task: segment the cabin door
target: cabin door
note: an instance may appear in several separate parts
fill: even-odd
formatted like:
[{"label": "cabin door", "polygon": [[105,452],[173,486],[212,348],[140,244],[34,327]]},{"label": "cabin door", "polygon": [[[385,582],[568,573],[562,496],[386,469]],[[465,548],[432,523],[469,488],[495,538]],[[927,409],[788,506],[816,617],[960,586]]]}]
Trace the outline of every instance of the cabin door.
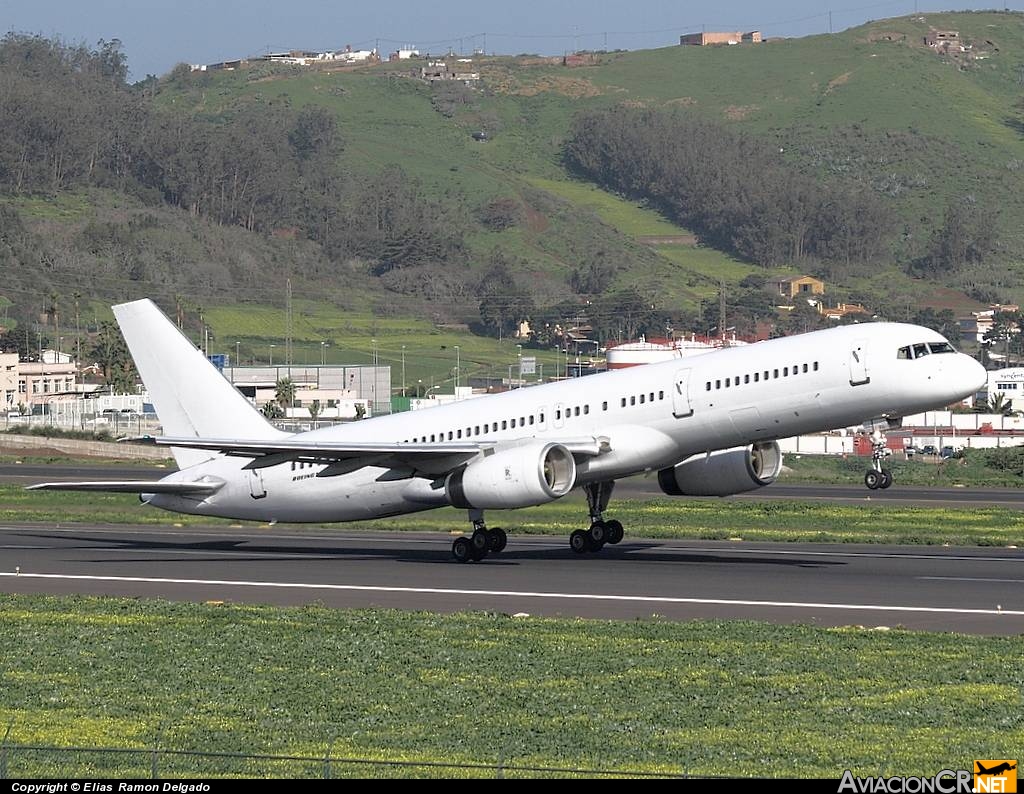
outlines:
[{"label": "cabin door", "polygon": [[250,494],[253,499],[260,499],[266,497],[267,493],[263,481],[261,469],[251,469],[249,472],[249,480]]},{"label": "cabin door", "polygon": [[866,340],[860,339],[854,341],[849,357],[850,377],[850,384],[854,386],[865,384],[871,381],[868,371],[867,352],[867,345]]},{"label": "cabin door", "polygon": [[690,381],[691,369],[685,369],[677,371],[674,384],[672,390],[673,414],[677,418],[681,418],[689,416],[693,414],[693,409],[690,397]]}]

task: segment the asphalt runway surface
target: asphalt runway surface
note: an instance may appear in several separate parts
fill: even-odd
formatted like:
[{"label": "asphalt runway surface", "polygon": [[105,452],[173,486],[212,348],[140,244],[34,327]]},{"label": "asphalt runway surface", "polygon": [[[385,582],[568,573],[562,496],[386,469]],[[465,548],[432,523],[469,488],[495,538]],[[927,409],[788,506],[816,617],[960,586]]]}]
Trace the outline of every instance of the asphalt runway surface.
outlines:
[{"label": "asphalt runway surface", "polygon": [[[963,507],[978,504],[1024,510],[1024,489],[1000,488],[936,488],[895,484],[890,489],[869,491],[858,478],[856,482],[840,485],[776,484],[750,492],[733,496],[728,499],[764,500],[787,499],[852,504],[898,503],[906,506]],[[46,481],[95,480],[156,480],[168,475],[174,468],[136,465],[61,464],[0,464],[0,482],[25,485]],[[667,498],[660,490],[655,476],[638,476],[616,482],[613,499]]]},{"label": "asphalt runway surface", "polygon": [[340,608],[378,607],[449,612],[469,610],[594,618],[751,619],[774,622],[895,627],[989,635],[1024,634],[1024,552],[1014,549],[902,547],[638,540],[629,538],[596,554],[575,555],[563,537],[512,536],[506,550],[479,563],[459,564],[450,557],[451,536],[436,534],[217,528],[5,526],[0,527],[0,592],[104,595],[291,605],[317,603]]}]

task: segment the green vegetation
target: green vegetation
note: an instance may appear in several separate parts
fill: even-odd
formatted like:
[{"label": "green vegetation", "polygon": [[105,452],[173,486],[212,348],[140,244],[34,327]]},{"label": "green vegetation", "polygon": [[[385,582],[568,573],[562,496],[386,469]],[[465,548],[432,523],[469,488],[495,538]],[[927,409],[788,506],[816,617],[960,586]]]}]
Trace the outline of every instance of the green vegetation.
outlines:
[{"label": "green vegetation", "polygon": [[[479,310],[495,260],[503,262],[516,309],[540,325],[564,325],[581,310],[605,338],[619,334],[609,296],[628,287],[652,309],[636,325],[642,333],[707,330],[705,309],[723,287],[730,299],[745,278],[748,292],[772,275],[753,261],[774,262],[785,273],[807,271],[827,277],[829,299],[864,302],[878,315],[911,320],[923,304],[967,310],[981,300],[1024,301],[1024,236],[1015,220],[1024,213],[1024,126],[1018,68],[1024,48],[1024,15],[994,11],[882,20],[837,34],[735,47],[681,47],[595,55],[593,65],[569,69],[555,59],[479,58],[480,90],[428,85],[389,65],[332,71],[256,64],[234,71],[189,74],[186,69],[130,87],[116,42],[103,42],[94,50],[9,34],[0,46],[0,83],[8,99],[0,110],[0,225],[0,260],[12,323],[35,323],[44,314],[43,338],[70,337],[73,314],[88,334],[96,333],[110,301],[152,295],[198,340],[210,317],[222,353],[236,343],[244,360],[263,359],[285,334],[258,324],[267,312],[280,316],[287,288],[317,316],[304,332],[308,359],[319,361],[318,343],[332,338],[340,356],[366,357],[379,328],[398,318],[417,318],[397,347],[419,345],[425,354],[417,379],[451,377],[441,346],[474,346],[470,332],[498,331]],[[761,221],[702,231],[704,248],[668,241],[691,233],[634,198],[602,192],[569,177],[564,160],[574,121],[625,105],[631,115],[673,113],[689,122],[726,130],[709,144],[746,139],[774,163],[767,171],[746,155],[731,159],[739,178],[703,191],[730,208],[768,171],[833,197],[859,196],[893,222],[893,232],[875,262],[836,238],[811,247],[774,240],[771,256],[754,255],[744,242],[770,239],[778,202],[764,200]],[[941,55],[922,43],[930,27],[959,29],[970,49]],[[747,301],[727,303],[728,325],[749,325],[763,310]],[[506,370],[500,349],[491,349],[478,364]],[[712,242],[748,258],[740,262],[706,246]],[[471,137],[480,128],[489,131],[486,143]],[[712,207],[705,220],[725,217]]]},{"label": "green vegetation", "polygon": [[[0,607],[0,724],[11,726],[10,743],[204,750],[519,766],[547,766],[733,776],[838,777],[846,767],[861,775],[932,775],[942,768],[968,768],[973,757],[1012,757],[1024,743],[1024,718],[1021,714],[1024,640],[735,622],[595,621],[519,618],[490,614],[438,615],[396,612],[183,604],[119,599],[6,596]],[[150,756],[70,755],[14,751],[7,762],[11,777],[136,776],[150,774]],[[320,776],[324,766],[161,757],[160,775]],[[334,775],[495,775],[491,772],[334,766]]]},{"label": "green vegetation", "polygon": [[[1020,459],[1020,446],[988,450],[965,450],[963,457],[945,460],[932,456],[918,456],[906,461],[902,455],[887,459],[884,465],[892,471],[898,485],[953,487],[992,487],[1019,488],[1024,486],[1024,467]],[[781,476],[782,481],[840,484],[859,483],[869,465],[868,458],[855,456],[786,455],[785,460],[786,469]]]},{"label": "green vegetation", "polygon": [[[704,499],[615,500],[611,513],[627,527],[628,538],[682,538],[855,543],[883,543],[1024,546],[1024,512],[996,507],[942,508],[848,505],[811,502]],[[134,497],[117,494],[84,494],[68,492],[27,492],[17,486],[0,486],[0,520],[12,521],[167,524],[184,525],[228,525],[229,520],[173,515],[140,505]],[[575,494],[555,503],[515,511],[488,511],[489,524],[505,528],[511,535],[526,534],[567,535],[584,524],[587,509],[581,495]],[[323,526],[333,531],[387,530],[448,532],[468,530],[464,511],[444,508],[410,516]]]}]

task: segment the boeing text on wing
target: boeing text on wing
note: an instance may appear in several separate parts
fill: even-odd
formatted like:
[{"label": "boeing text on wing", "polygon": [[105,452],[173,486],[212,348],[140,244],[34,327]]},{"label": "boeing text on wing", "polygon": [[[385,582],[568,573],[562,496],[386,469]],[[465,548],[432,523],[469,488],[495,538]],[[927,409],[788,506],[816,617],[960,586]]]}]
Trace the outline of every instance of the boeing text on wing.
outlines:
[{"label": "boeing text on wing", "polygon": [[[149,300],[114,306],[115,314],[166,433],[154,442],[170,447],[180,470],[157,482],[43,483],[32,488],[137,491],[145,503],[171,511],[260,521],[335,522],[391,516],[450,505],[466,509],[473,531],[453,542],[453,555],[460,561],[479,560],[506,547],[506,533],[484,525],[485,509],[527,507],[558,499],[579,486],[587,495],[590,525],[571,534],[570,546],[581,554],[623,539],[623,525],[604,516],[616,479],[654,471],[664,492],[676,496],[728,495],[770,485],[782,469],[778,438],[865,422],[878,429],[908,414],[944,406],[975,392],[986,382],[984,369],[933,330],[906,324],[881,323],[847,326],[687,358],[522,389],[420,411],[392,415],[291,435],[273,428]],[[869,487],[887,487],[893,480],[877,459],[865,478]]]}]

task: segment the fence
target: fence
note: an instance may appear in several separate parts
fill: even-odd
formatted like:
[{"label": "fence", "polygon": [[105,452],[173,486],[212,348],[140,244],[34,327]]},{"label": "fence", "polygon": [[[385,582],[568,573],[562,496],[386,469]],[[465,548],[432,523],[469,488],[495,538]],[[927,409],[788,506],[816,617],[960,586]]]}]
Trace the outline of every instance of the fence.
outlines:
[{"label": "fence", "polygon": [[372,778],[531,777],[554,778],[688,778],[693,776],[678,772],[521,765],[503,763],[464,763],[418,760],[394,760],[332,756],[330,744],[323,755],[197,751],[150,747],[129,748],[34,745],[9,742],[6,738],[0,745],[0,778],[76,778],[89,777],[141,779],[261,777],[329,779],[335,777]]}]

